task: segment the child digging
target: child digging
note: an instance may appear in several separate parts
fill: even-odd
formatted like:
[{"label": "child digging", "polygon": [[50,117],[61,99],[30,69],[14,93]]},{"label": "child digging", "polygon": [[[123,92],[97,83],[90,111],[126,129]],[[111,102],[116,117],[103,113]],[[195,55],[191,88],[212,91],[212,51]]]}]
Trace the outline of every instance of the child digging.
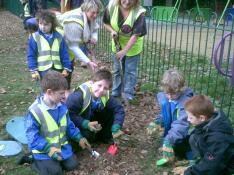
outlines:
[{"label": "child digging", "polygon": [[113,142],[113,137],[115,138],[121,134],[121,128],[123,124],[125,116],[124,108],[115,98],[111,96],[109,91],[111,87],[112,83],[112,74],[107,70],[103,69],[96,72],[93,77],[91,81],[86,82],[77,87],[75,91],[68,96],[66,103],[68,107],[70,116],[75,125],[80,128],[82,135],[92,142],[96,141],[100,141],[106,143]]},{"label": "child digging", "polygon": [[161,83],[161,89],[164,91],[157,94],[157,99],[161,109],[161,113],[157,115],[155,121],[150,123],[147,129],[148,134],[152,134],[156,132],[162,126],[164,129],[163,139],[162,140],[163,144],[162,148],[163,158],[157,161],[157,165],[161,165],[171,161],[173,163],[175,156],[179,158],[184,158],[191,159],[191,153],[188,142],[188,136],[189,124],[187,120],[187,115],[184,109],[184,104],[187,100],[193,96],[193,91],[189,88],[185,87],[185,81],[183,75],[178,70],[174,69],[168,69],[164,74]]},{"label": "child digging", "polygon": [[229,175],[234,174],[234,141],[233,128],[230,121],[221,110],[216,111],[212,103],[208,97],[203,95],[197,95],[188,100],[185,104],[185,109],[188,116],[188,122],[195,127],[190,137],[189,142],[193,153],[194,165],[190,166],[185,172],[180,172],[186,175]]},{"label": "child digging", "polygon": [[77,160],[75,156],[72,151],[72,148],[70,144],[68,139],[71,139],[79,143],[79,144],[83,149],[90,145],[87,141],[81,134],[79,130],[70,119],[68,113],[67,108],[61,101],[65,95],[65,91],[68,87],[66,79],[62,75],[61,73],[54,71],[49,71],[43,78],[41,82],[41,87],[44,94],[36,99],[34,103],[30,106],[28,115],[25,122],[26,130],[26,134],[28,141],[28,146],[30,151],[33,155],[32,169],[36,171],[38,174],[45,175],[58,175],[63,174],[63,170],[69,171],[77,168]]}]

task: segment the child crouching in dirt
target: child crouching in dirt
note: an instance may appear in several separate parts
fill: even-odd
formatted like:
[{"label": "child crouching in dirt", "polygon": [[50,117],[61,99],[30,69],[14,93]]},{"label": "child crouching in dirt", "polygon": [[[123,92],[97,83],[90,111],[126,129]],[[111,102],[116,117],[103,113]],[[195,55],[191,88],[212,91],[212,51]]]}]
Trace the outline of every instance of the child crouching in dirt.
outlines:
[{"label": "child crouching in dirt", "polygon": [[41,83],[41,87],[44,94],[36,99],[34,103],[30,106],[28,115],[25,122],[26,130],[26,134],[28,141],[28,146],[30,151],[33,155],[32,169],[36,171],[38,174],[49,175],[63,175],[63,170],[69,171],[77,168],[77,160],[75,156],[72,151],[72,148],[70,144],[68,139],[71,139],[79,143],[79,144],[83,149],[90,146],[88,142],[81,134],[79,130],[70,119],[67,111],[67,107],[61,102],[65,95],[65,91],[68,87],[67,81],[62,75],[61,73],[54,71],[49,71],[43,78]]},{"label": "child crouching in dirt", "polygon": [[157,115],[155,121],[150,123],[147,129],[147,134],[154,134],[162,127],[164,128],[163,141],[162,152],[163,150],[163,157],[165,161],[164,163],[174,160],[174,156],[177,156],[181,158],[185,157],[189,158],[189,154],[191,154],[188,142],[188,136],[189,124],[187,120],[187,115],[184,109],[184,104],[187,100],[193,96],[193,91],[189,88],[185,88],[185,81],[183,76],[178,70],[174,69],[168,69],[164,74],[161,83],[161,89],[164,91],[157,94],[157,100],[160,106],[161,110],[160,114]]},{"label": "child crouching in dirt", "polygon": [[66,102],[69,112],[71,119],[80,130],[82,135],[87,138],[90,142],[99,141],[105,143],[112,143],[114,138],[118,136],[122,133],[121,128],[123,124],[125,116],[124,108],[115,98],[111,96],[109,91],[112,85],[112,75],[110,71],[103,69],[96,71],[91,81],[86,82],[77,87],[74,92],[69,95]]},{"label": "child crouching in dirt", "polygon": [[215,111],[212,103],[208,97],[203,95],[197,95],[188,100],[185,104],[185,109],[187,113],[189,123],[195,127],[190,137],[189,142],[193,153],[193,157],[196,162],[191,166],[183,173],[186,175],[230,175],[234,173],[234,141],[233,128],[229,119],[225,115],[222,111]]},{"label": "child crouching in dirt", "polygon": [[71,63],[69,59],[69,56],[66,43],[62,36],[55,29],[57,24],[55,16],[50,12],[45,10],[40,13],[38,17],[39,30],[31,35],[28,42],[28,55],[27,53],[28,61],[28,67],[34,80],[40,80],[46,74],[48,70],[55,70],[62,73],[63,76],[67,78],[68,84],[68,88],[70,88],[70,82],[71,80],[70,75],[72,70]]}]

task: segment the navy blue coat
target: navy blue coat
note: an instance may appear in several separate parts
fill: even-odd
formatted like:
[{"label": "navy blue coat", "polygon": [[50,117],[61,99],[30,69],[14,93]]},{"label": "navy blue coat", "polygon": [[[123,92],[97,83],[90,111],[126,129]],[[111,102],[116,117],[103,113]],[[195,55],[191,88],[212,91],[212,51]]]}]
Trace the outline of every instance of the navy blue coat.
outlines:
[{"label": "navy blue coat", "polygon": [[189,141],[193,152],[194,158],[198,160],[197,164],[189,168],[185,171],[185,175],[220,175],[233,174],[234,168],[234,140],[233,129],[230,121],[221,110],[220,112],[216,112],[210,120],[206,121],[195,127],[194,131],[193,131]]},{"label": "navy blue coat", "polygon": [[[91,102],[89,105],[83,113],[81,115],[80,113],[83,107],[83,92],[80,90],[78,90],[69,95],[66,102],[69,112],[71,119],[77,127],[82,128],[82,125],[85,120],[89,120],[90,121],[94,114],[91,110]],[[111,95],[105,107],[104,107],[101,102],[101,105],[99,105],[97,110],[100,111],[108,109],[108,111],[112,111],[114,118],[113,124],[118,124],[122,127],[124,121],[125,115],[124,109],[123,106],[113,97]]]}]

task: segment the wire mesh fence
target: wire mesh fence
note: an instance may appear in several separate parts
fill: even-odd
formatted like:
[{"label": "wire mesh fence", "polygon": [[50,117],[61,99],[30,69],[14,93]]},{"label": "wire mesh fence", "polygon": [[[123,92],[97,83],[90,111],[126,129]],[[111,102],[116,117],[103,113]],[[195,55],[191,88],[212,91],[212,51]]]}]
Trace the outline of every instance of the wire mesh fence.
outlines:
[{"label": "wire mesh fence", "polygon": [[[200,14],[191,13],[190,11],[181,14],[165,11],[166,15],[164,12],[152,9],[150,14],[147,18],[147,34],[144,39],[144,47],[138,69],[139,75],[139,80],[143,87],[153,87],[153,89],[158,90],[161,77],[165,70],[172,68],[176,68],[184,73],[188,86],[194,89],[197,94],[205,94],[211,97],[216,106],[223,109],[229,116],[234,115],[234,89],[233,91],[234,79],[232,73],[234,74],[234,44],[233,40],[234,28],[234,17],[230,14],[226,14],[219,25],[217,25],[220,20],[214,12],[205,17]],[[110,34],[104,28],[102,24],[102,19],[99,18],[100,24],[98,48],[99,57],[103,60],[111,61],[111,41]],[[214,64],[214,54],[215,50],[218,61],[217,67],[224,73],[222,74],[219,73]],[[227,38],[223,39],[226,34],[229,34]],[[216,46],[220,44],[220,48]]]}]

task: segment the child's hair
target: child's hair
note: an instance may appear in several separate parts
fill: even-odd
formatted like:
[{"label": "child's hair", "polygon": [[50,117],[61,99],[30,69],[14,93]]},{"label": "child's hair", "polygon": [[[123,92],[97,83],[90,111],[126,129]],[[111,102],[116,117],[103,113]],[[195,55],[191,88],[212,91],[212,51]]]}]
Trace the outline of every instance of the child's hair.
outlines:
[{"label": "child's hair", "polygon": [[85,12],[92,10],[98,11],[102,11],[103,7],[102,2],[99,0],[84,0],[84,1],[81,6],[81,10]]},{"label": "child's hair", "polygon": [[165,72],[161,81],[161,88],[164,92],[174,94],[178,93],[183,91],[185,87],[185,81],[183,76],[182,73],[175,69],[170,69],[166,71]]},{"label": "child's hair", "polygon": [[38,21],[43,20],[48,23],[51,23],[52,25],[51,31],[55,31],[55,30],[58,25],[58,24],[55,14],[54,14],[51,12],[47,10],[44,10],[40,11],[37,15],[37,21],[40,22]]},{"label": "child's hair", "polygon": [[68,89],[68,85],[67,80],[63,77],[61,73],[56,71],[51,70],[46,73],[46,74],[43,78],[41,82],[41,87],[43,92],[45,92],[49,89],[51,89],[53,91],[65,90]]},{"label": "child's hair", "polygon": [[214,107],[211,101],[208,96],[202,95],[198,95],[194,96],[187,101],[186,100],[185,106],[185,110],[190,112],[191,113],[196,117],[200,117],[198,116],[203,115],[205,116],[209,119],[213,115],[214,111]]},{"label": "child's hair", "polygon": [[110,71],[106,69],[101,69],[96,72],[95,73],[92,78],[92,81],[96,82],[97,81],[106,80],[109,84],[110,89],[112,86],[112,75]]}]

